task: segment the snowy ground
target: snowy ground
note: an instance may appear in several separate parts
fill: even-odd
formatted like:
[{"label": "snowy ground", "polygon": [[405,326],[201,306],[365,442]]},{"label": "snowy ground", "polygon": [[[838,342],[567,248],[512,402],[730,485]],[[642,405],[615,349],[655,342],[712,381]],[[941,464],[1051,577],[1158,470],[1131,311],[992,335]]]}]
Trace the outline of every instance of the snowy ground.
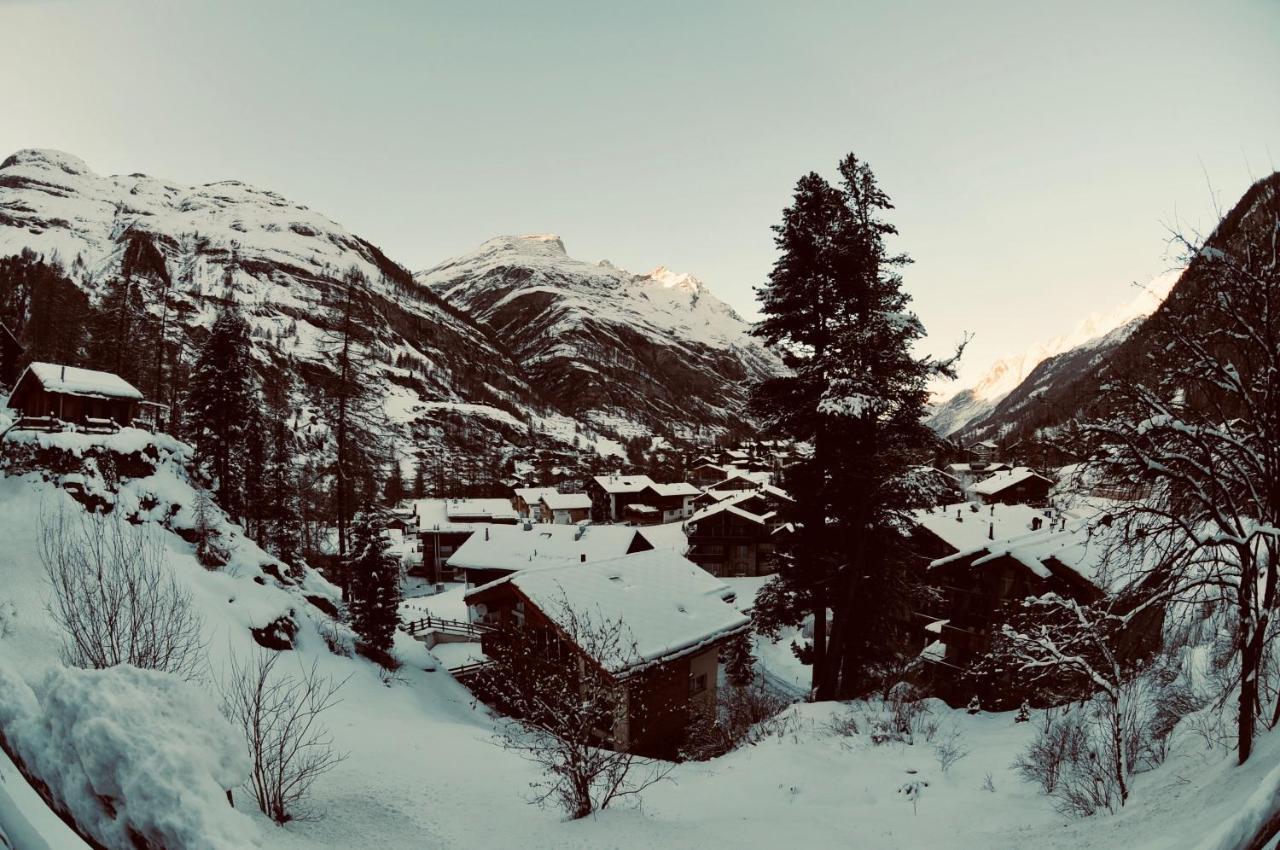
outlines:
[{"label": "snowy ground", "polygon": [[[538,778],[533,766],[498,746],[493,717],[436,662],[472,648],[441,647],[434,657],[422,644],[402,635],[395,648],[405,663],[397,681],[385,685],[369,663],[328,653],[313,612],[305,616],[296,656],[302,664],[316,660],[325,674],[345,680],[341,702],[326,718],[339,748],[350,757],[315,786],[314,809],[321,817],[279,828],[249,810],[261,847],[297,850],[385,848],[765,848],[806,847],[941,848],[1126,848],[1146,850],[1200,846],[1242,814],[1249,817],[1251,793],[1263,804],[1273,795],[1280,736],[1264,736],[1252,762],[1238,770],[1227,751],[1206,751],[1195,735],[1179,734],[1170,761],[1136,781],[1133,800],[1122,814],[1074,820],[1059,815],[1035,787],[1021,782],[1009,766],[1033,733],[1032,724],[1015,724],[1010,714],[972,716],[932,704],[940,729],[958,728],[969,754],[944,775],[929,744],[872,746],[865,734],[846,736],[834,730],[831,720],[861,709],[839,704],[796,705],[761,743],[709,762],[681,765],[638,806],[624,807],[568,824],[557,811],[528,806],[529,783]],[[33,683],[58,664],[57,636],[43,609],[47,589],[37,554],[41,507],[66,498],[48,483],[0,478],[0,597],[14,604],[7,637],[0,638],[0,659]],[[247,543],[230,569],[210,572],[196,565],[188,545],[173,537],[168,541],[173,569],[193,590],[206,620],[212,680],[229,657],[252,648],[247,629],[299,601],[285,590],[255,583],[254,551]],[[23,821],[43,834],[50,848],[76,848],[5,763],[0,761],[0,817],[11,832]],[[461,585],[404,603],[444,617],[463,618]],[[790,668],[804,676],[784,642],[760,652],[771,672]],[[915,807],[898,792],[905,782],[928,781]],[[155,488],[179,496],[183,484],[170,479]],[[207,681],[199,685],[216,701],[216,689]],[[983,790],[988,773],[994,790]]]}]

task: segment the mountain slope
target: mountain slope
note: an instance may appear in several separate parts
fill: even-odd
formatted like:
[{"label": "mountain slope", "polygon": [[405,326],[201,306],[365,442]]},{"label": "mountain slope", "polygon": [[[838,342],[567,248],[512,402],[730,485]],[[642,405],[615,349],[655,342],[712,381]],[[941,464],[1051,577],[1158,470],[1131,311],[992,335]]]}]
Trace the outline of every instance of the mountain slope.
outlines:
[{"label": "mountain slope", "polygon": [[[1194,260],[1170,282],[1170,275],[1156,280],[1171,283],[1159,304],[1147,317],[1135,317],[1106,336],[1040,363],[1015,389],[950,433],[969,440],[1006,434],[1015,436],[1028,435],[1041,428],[1054,428],[1083,413],[1089,415],[1101,413],[1102,387],[1110,379],[1126,373],[1141,374],[1152,355],[1155,324],[1188,310],[1192,300],[1186,296],[1202,285],[1202,264]],[[1206,242],[1205,250],[1244,251],[1246,243],[1265,244],[1277,237],[1276,222],[1280,220],[1280,171],[1256,182],[1224,217]],[[1152,294],[1159,293],[1159,287],[1151,286]]]},{"label": "mountain slope", "polygon": [[505,236],[487,241],[472,252],[415,274],[416,280],[493,331],[523,364],[530,383],[564,409],[597,421],[629,418],[649,427],[668,425],[686,431],[708,425],[727,427],[740,420],[749,384],[780,369],[780,363],[748,335],[749,325],[694,277],[660,268],[646,275],[635,275],[604,262],[594,264],[569,257],[558,236]]},{"label": "mountain slope", "polygon": [[1159,276],[1144,286],[1134,299],[1108,313],[1094,313],[1077,325],[1072,331],[1032,347],[1019,355],[1000,358],[972,387],[961,390],[934,408],[927,423],[940,434],[946,436],[967,432],[969,427],[992,417],[997,410],[1007,411],[1023,404],[1036,393],[1057,382],[1069,379],[1073,369],[1098,360],[1121,343],[1165,298],[1181,272],[1174,271]]},{"label": "mountain slope", "polygon": [[[371,424],[376,432],[415,446],[443,445],[446,430],[477,446],[529,446],[533,430],[548,435],[559,450],[616,450],[616,444],[596,436],[621,424],[638,430],[720,428],[737,421],[746,382],[770,370],[772,361],[755,342],[744,337],[746,324],[692,278],[660,271],[642,280],[603,265],[588,279],[572,268],[558,268],[563,249],[537,267],[494,261],[545,285],[501,304],[478,288],[467,298],[462,292],[493,269],[461,260],[442,265],[420,283],[376,247],[323,215],[270,192],[234,180],[189,186],[140,174],[102,177],[73,155],[47,150],[22,150],[0,162],[0,258],[27,250],[60,261],[75,284],[99,302],[121,269],[128,244],[141,233],[157,247],[173,280],[166,310],[187,354],[201,343],[218,310],[231,299],[240,304],[252,326],[256,358],[269,382],[284,389],[301,422],[311,419],[332,360],[324,344],[343,277],[353,267],[368,277],[375,337],[374,364],[366,378],[381,403]],[[153,286],[143,292],[153,317],[161,313],[161,291]],[[448,301],[437,294],[435,283],[447,276],[456,290]],[[170,400],[159,377],[143,391]],[[568,361],[591,364],[596,373],[562,367]],[[536,310],[527,294],[556,307]],[[517,334],[510,331],[523,317],[532,321]],[[609,311],[608,321],[591,314]]]}]

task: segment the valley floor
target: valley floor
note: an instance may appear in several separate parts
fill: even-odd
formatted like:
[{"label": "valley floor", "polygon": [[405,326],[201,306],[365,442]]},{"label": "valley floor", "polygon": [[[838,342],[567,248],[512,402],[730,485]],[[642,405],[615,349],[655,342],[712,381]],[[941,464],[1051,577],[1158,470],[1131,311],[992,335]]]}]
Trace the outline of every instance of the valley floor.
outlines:
[{"label": "valley floor", "polygon": [[[1212,842],[1248,809],[1251,794],[1264,807],[1274,794],[1280,735],[1264,736],[1251,763],[1239,769],[1228,751],[1209,751],[1191,734],[1179,734],[1167,763],[1137,780],[1131,804],[1119,815],[1074,820],[1058,814],[1037,788],[1020,780],[1010,765],[1033,734],[1033,723],[1015,724],[1012,714],[970,714],[930,703],[941,734],[956,728],[969,754],[944,774],[929,743],[872,745],[866,734],[842,735],[832,720],[865,710],[865,705],[796,704],[761,742],[709,762],[682,764],[643,796],[642,805],[618,807],[578,822],[565,822],[559,812],[528,805],[536,767],[497,745],[496,719],[446,672],[453,659],[434,659],[423,645],[401,634],[396,650],[405,662],[399,680],[385,686],[370,663],[332,655],[309,619],[298,639],[298,662],[317,661],[325,674],[348,679],[326,720],[347,760],[317,782],[312,802],[315,818],[277,827],[253,812],[261,847],[283,850],[421,848],[728,848],[770,850],[790,847],[947,848],[1128,848],[1132,850],[1229,846]],[[58,662],[58,637],[44,610],[46,588],[37,552],[41,507],[66,496],[49,485],[0,477],[0,598],[14,603],[6,636],[0,639],[0,660],[33,682]],[[282,603],[280,591],[254,583],[243,558],[222,572],[198,567],[185,542],[169,540],[173,568],[192,586],[207,621],[212,682],[230,655],[251,649],[246,624],[266,618]],[[0,796],[0,820],[18,808],[55,850],[71,850],[55,833],[57,825],[11,777],[12,767],[0,763],[6,796]],[[456,590],[410,602],[456,616],[461,594]],[[784,642],[762,653],[770,669],[784,669],[789,652]],[[899,790],[913,780],[927,782],[915,804]],[[243,812],[252,798],[240,790],[236,799]]]}]

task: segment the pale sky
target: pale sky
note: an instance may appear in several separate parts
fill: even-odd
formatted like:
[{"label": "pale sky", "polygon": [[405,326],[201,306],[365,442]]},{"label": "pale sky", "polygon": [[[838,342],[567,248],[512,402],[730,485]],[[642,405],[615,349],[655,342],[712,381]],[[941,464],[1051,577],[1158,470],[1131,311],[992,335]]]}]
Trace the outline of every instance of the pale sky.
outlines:
[{"label": "pale sky", "polygon": [[269,188],[325,213],[416,271],[501,233],[559,232],[572,255],[644,272],[659,264],[694,273],[745,315],[755,315],[753,287],[765,279],[774,257],[771,231],[799,176],[812,169],[829,174],[849,150],[869,161],[896,204],[901,247],[917,259],[905,278],[937,352],[973,331],[966,373],[982,372],[999,353],[1015,353],[1133,297],[1130,285],[1168,269],[1167,224],[1212,225],[1215,198],[1226,209],[1253,180],[1280,168],[1280,2],[750,2],[365,2],[0,0],[0,158],[22,147],[51,147],[75,153],[101,174],[143,172],[188,183],[234,178]]}]

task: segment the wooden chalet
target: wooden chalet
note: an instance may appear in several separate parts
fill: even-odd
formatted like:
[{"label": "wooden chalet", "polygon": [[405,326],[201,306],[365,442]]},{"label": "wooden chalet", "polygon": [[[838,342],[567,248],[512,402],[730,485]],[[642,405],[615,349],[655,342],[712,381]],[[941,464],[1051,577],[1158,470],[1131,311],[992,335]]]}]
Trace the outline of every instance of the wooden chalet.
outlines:
[{"label": "wooden chalet", "polygon": [[570,525],[590,520],[592,501],[586,493],[575,493],[563,494],[553,491],[541,496],[537,504],[536,514],[541,522],[562,525]]},{"label": "wooden chalet", "polygon": [[[602,561],[522,570],[466,593],[470,622],[490,627],[482,639],[482,649],[495,639],[526,639],[552,650],[580,655],[581,669],[617,688],[619,713],[611,729],[601,730],[601,745],[649,757],[674,758],[683,744],[691,719],[715,710],[719,667],[718,654],[724,642],[749,629],[749,618],[734,608],[731,588],[669,549],[658,549]],[[596,658],[571,638],[568,612],[589,612],[601,622],[623,622],[635,648],[618,657]]]},{"label": "wooden chalet", "polygon": [[55,430],[68,425],[89,430],[114,430],[133,423],[143,399],[141,392],[119,376],[107,372],[34,361],[22,372],[9,396],[8,406],[22,413],[21,427],[47,427]]},{"label": "wooden chalet", "polygon": [[716,576],[757,576],[773,572],[772,555],[781,536],[790,533],[790,526],[783,522],[779,510],[781,501],[790,501],[790,497],[780,491],[770,488],[777,496],[760,491],[745,491],[699,510],[685,525],[689,548],[688,557],[704,569]]},{"label": "wooden chalet", "polygon": [[594,476],[588,481],[587,494],[591,502],[591,518],[598,522],[612,522],[625,521],[641,525],[658,524],[685,520],[694,513],[694,500],[699,494],[698,488],[686,482],[656,483],[647,475],[614,475]]},{"label": "wooden chalet", "polygon": [[985,503],[1044,505],[1048,503],[1050,490],[1055,486],[1055,482],[1027,467],[1018,467],[1005,471],[996,472],[972,485],[970,489],[973,494]]},{"label": "wooden chalet", "polygon": [[531,518],[538,519],[540,515],[540,501],[544,495],[558,493],[557,489],[552,487],[515,487],[513,491],[512,504],[519,516],[523,518]]},{"label": "wooden chalet", "polygon": [[505,499],[420,499],[411,501],[409,515],[405,519],[407,535],[416,535],[417,541],[406,561],[408,572],[436,583],[461,579],[461,574],[448,565],[449,558],[476,533],[495,527],[512,527],[520,520],[510,501]]},{"label": "wooden chalet", "polygon": [[707,459],[702,459],[700,462],[690,468],[688,475],[690,482],[699,487],[706,487],[724,479],[726,475],[726,468]]},{"label": "wooden chalet", "polygon": [[448,558],[447,569],[455,575],[460,573],[468,584],[479,585],[490,582],[519,570],[540,567],[590,563],[657,548],[635,528],[618,525],[572,525],[538,524],[527,521],[515,526],[489,526],[471,536]]},{"label": "wooden chalet", "polygon": [[967,451],[969,458],[973,461],[984,463],[990,463],[995,461],[999,453],[999,447],[995,442],[988,440],[984,440],[973,443],[968,447]]},{"label": "wooden chalet", "polygon": [[[1012,673],[988,674],[977,668],[1012,609],[1024,599],[1049,593],[1089,603],[1123,587],[1105,564],[1109,546],[1106,517],[1067,517],[1020,505],[982,505],[958,505],[918,513],[919,529],[915,538],[921,554],[930,560],[923,578],[936,591],[930,603],[915,613],[914,628],[933,691],[954,706],[963,705],[976,695],[985,709],[1013,708],[1032,695]],[[1163,613],[1157,608],[1136,623],[1123,642],[1123,651],[1133,658],[1158,646]]]},{"label": "wooden chalet", "polygon": [[0,322],[0,386],[8,388],[14,386],[20,374],[20,364],[24,349],[15,335],[4,323]]}]

